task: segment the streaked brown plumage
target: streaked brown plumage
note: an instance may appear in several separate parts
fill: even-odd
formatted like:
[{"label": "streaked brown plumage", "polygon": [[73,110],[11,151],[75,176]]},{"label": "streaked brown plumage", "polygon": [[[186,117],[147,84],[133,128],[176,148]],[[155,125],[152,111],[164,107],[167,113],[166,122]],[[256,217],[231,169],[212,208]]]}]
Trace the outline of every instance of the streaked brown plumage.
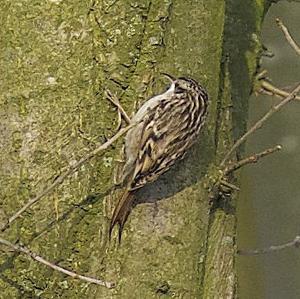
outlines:
[{"label": "streaked brown plumage", "polygon": [[205,90],[194,80],[190,78],[181,77],[177,79],[165,74],[171,80],[171,85],[167,91],[148,100],[137,112],[131,121],[139,123],[127,132],[125,143],[125,147],[126,163],[123,169],[122,178],[125,190],[113,213],[110,226],[109,234],[110,236],[114,226],[119,223],[119,240],[120,240],[123,227],[130,212],[131,207],[134,200],[134,191],[155,180],[163,173],[167,171],[176,161],[183,158],[188,148],[194,143],[199,132],[204,123],[207,114],[208,96]]}]

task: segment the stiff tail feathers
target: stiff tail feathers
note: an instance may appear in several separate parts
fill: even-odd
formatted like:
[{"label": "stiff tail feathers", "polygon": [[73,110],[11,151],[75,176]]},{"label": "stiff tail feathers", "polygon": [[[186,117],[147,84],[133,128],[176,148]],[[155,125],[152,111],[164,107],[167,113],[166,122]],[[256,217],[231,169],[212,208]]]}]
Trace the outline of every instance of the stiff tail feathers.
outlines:
[{"label": "stiff tail feathers", "polygon": [[111,239],[111,235],[114,227],[117,223],[119,226],[119,236],[118,234],[119,244],[121,241],[121,237],[124,225],[129,215],[134,199],[133,192],[128,190],[125,190],[117,205],[114,210],[112,218],[110,223],[109,234],[109,240]]}]

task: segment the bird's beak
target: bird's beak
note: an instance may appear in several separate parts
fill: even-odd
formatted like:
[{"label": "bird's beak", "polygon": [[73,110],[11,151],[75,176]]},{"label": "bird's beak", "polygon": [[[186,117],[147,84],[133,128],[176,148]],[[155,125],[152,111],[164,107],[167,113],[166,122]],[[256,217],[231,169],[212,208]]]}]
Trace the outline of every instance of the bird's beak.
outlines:
[{"label": "bird's beak", "polygon": [[161,74],[167,78],[171,83],[175,83],[173,82],[176,81],[176,78],[166,73],[162,72]]}]

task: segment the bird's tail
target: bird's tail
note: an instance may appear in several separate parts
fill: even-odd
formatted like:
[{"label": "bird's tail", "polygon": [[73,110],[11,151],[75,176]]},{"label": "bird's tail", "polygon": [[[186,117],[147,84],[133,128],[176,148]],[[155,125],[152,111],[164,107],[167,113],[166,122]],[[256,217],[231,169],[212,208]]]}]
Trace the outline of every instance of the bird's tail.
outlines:
[{"label": "bird's tail", "polygon": [[114,227],[118,222],[119,228],[119,234],[118,239],[119,237],[119,244],[121,241],[121,237],[123,228],[126,221],[130,212],[134,198],[132,191],[130,191],[126,189],[117,204],[117,205],[114,210],[112,218],[110,223],[109,234],[109,239],[112,239],[111,238],[112,231]]}]

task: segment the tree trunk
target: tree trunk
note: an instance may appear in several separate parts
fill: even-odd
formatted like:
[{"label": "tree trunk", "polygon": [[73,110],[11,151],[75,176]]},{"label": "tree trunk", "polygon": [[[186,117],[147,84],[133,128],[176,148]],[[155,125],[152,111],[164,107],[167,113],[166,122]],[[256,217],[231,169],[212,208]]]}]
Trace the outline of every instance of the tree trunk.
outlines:
[{"label": "tree trunk", "polygon": [[209,192],[219,175],[217,166],[234,139],[245,130],[248,100],[260,45],[257,37],[267,5],[262,0],[160,1],[156,0],[126,1],[61,1],[7,1],[1,2],[1,93],[1,168],[0,173],[1,195],[1,212],[10,216],[66,169],[95,147],[95,142],[103,142],[116,132],[118,123],[117,111],[105,98],[104,92],[108,89],[117,94],[124,108],[129,112],[134,111],[144,100],[166,88],[166,83],[159,72],[166,72],[175,76],[188,75],[197,80],[207,88],[211,101],[208,121],[197,143],[184,160],[178,163],[157,181],[139,192],[139,203],[133,210],[126,224],[121,245],[115,239],[108,241],[108,224],[119,193],[111,191],[113,172],[116,167],[122,141],[86,163],[57,189],[26,212],[2,235],[13,242],[20,241],[41,256],[75,272],[116,282],[117,287],[113,290],[72,279],[43,266],[19,254],[3,253],[1,257],[0,290],[1,298],[191,298],[234,298],[236,294],[236,275],[234,267],[235,239],[235,195],[229,200],[210,203]]}]

